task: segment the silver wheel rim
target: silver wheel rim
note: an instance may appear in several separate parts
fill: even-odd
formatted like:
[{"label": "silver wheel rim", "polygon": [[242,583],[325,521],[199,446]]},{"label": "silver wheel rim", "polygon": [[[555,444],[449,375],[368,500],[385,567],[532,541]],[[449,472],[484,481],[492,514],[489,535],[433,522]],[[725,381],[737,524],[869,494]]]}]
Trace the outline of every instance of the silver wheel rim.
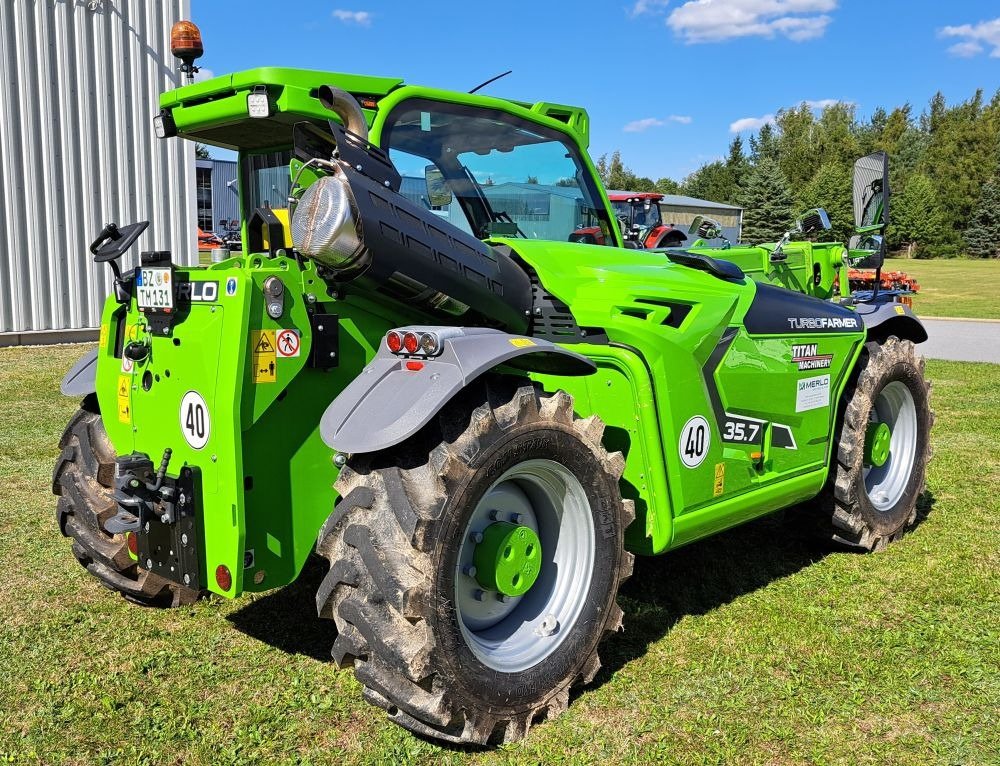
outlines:
[{"label": "silver wheel rim", "polygon": [[892,381],[879,392],[870,415],[870,423],[886,423],[891,432],[889,455],[882,467],[864,466],[864,480],[866,492],[871,503],[879,512],[890,512],[903,496],[910,478],[915,460],[917,443],[917,420],[916,407],[910,390],[901,381]]},{"label": "silver wheel rim", "polygon": [[[464,641],[475,657],[487,667],[505,673],[520,672],[536,665],[551,655],[571,632],[582,611],[592,579],[596,538],[589,500],[579,480],[564,466],[551,460],[532,459],[510,468],[495,481],[476,506],[464,532],[455,573],[455,600],[458,622]],[[538,578],[530,590],[522,596],[500,600],[497,594],[483,591],[475,577],[468,574],[475,548],[474,536],[498,520],[513,521],[534,529],[542,542],[542,562]]]}]

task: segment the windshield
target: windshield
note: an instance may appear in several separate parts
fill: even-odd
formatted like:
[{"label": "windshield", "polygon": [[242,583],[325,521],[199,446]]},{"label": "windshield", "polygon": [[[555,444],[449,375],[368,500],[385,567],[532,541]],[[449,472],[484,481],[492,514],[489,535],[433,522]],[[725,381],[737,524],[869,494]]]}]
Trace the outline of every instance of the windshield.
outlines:
[{"label": "windshield", "polygon": [[389,115],[383,130],[383,145],[403,178],[401,193],[476,237],[508,236],[567,241],[584,221],[596,219],[604,228],[610,225],[598,192],[576,148],[561,133],[496,110],[424,100],[404,102]]},{"label": "windshield", "polygon": [[662,221],[659,206],[656,202],[650,201],[648,211],[644,206],[644,202],[633,203],[625,201],[613,201],[612,205],[617,217],[623,217],[629,220],[629,225],[637,225],[643,228],[652,228],[659,225]]}]

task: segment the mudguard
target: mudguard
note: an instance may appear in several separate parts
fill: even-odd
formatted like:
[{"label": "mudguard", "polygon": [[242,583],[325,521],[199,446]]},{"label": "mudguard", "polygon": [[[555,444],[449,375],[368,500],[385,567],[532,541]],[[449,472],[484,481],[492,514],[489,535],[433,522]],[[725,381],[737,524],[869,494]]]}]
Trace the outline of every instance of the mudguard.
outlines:
[{"label": "mudguard", "polygon": [[920,321],[908,306],[900,303],[885,302],[883,303],[858,303],[855,307],[867,330],[869,337],[893,335],[919,343],[926,341],[928,337],[926,330]]},{"label": "mudguard", "polygon": [[511,335],[498,330],[480,328],[420,327],[407,329],[436,332],[441,340],[442,351],[434,357],[400,356],[390,353],[383,339],[375,358],[330,404],[321,419],[320,431],[323,442],[339,452],[362,453],[377,451],[401,443],[430,421],[455,395],[481,374],[501,364],[531,371],[562,375],[588,375],[596,370],[594,363],[585,357],[542,339]]},{"label": "mudguard", "polygon": [[85,354],[76,362],[63,379],[60,388],[62,394],[68,396],[85,396],[96,391],[96,378],[98,350],[94,349]]}]

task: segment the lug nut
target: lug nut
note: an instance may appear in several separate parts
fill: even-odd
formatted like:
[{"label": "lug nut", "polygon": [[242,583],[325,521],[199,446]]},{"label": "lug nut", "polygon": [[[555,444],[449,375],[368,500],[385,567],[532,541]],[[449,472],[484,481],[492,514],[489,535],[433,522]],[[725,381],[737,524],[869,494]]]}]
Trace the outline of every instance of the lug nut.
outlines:
[{"label": "lug nut", "polygon": [[491,510],[488,515],[489,519],[493,521],[494,521],[498,520],[500,513],[499,511],[495,510]]},{"label": "lug nut", "polygon": [[497,600],[502,603],[510,603],[511,597],[507,595],[502,593],[497,593]]},{"label": "lug nut", "polygon": [[477,569],[474,565],[470,564],[465,564],[461,570],[463,574],[471,578],[476,576]]},{"label": "lug nut", "polygon": [[520,524],[524,518],[523,514],[517,513],[511,513],[510,518],[511,522],[515,524]]},{"label": "lug nut", "polygon": [[485,592],[480,589],[476,589],[473,593],[474,599],[481,602],[485,599]]},{"label": "lug nut", "polygon": [[152,568],[152,562],[151,558],[147,558],[146,562],[146,568],[151,570]]},{"label": "lug nut", "polygon": [[186,533],[182,533],[181,538],[181,540],[182,544],[186,546],[188,543],[188,537]]},{"label": "lug nut", "polygon": [[480,532],[474,532],[470,534],[470,538],[474,543],[478,544],[483,541],[483,534]]},{"label": "lug nut", "polygon": [[184,580],[185,585],[190,585],[190,583],[191,579],[189,574],[185,573],[183,577],[183,582]]}]

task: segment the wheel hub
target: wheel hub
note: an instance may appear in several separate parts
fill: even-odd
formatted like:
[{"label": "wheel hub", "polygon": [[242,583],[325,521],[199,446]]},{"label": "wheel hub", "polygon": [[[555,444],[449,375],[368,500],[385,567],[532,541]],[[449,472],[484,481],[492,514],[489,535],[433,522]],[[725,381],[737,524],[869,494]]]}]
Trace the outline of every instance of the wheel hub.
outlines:
[{"label": "wheel hub", "polygon": [[885,464],[889,456],[891,437],[891,430],[885,422],[869,423],[866,431],[865,444],[865,463],[879,468]]},{"label": "wheel hub", "polygon": [[541,544],[538,535],[529,527],[508,522],[494,522],[482,532],[482,541],[475,547],[474,556],[477,582],[485,589],[512,597],[524,595],[534,584],[540,571],[541,561]]}]

